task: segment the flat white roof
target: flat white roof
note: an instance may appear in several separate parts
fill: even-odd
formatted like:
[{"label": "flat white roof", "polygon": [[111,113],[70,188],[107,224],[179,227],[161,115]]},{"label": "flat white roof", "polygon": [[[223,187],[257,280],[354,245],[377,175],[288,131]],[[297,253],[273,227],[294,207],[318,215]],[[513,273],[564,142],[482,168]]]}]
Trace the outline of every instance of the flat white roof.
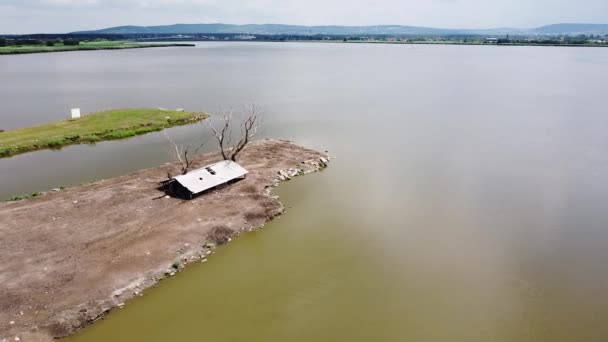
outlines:
[{"label": "flat white roof", "polygon": [[185,175],[178,176],[174,178],[177,181],[191,192],[195,194],[199,193],[238,178],[242,177],[248,173],[248,171],[235,162],[229,160],[225,160],[220,162],[206,166],[202,168],[192,171]]}]

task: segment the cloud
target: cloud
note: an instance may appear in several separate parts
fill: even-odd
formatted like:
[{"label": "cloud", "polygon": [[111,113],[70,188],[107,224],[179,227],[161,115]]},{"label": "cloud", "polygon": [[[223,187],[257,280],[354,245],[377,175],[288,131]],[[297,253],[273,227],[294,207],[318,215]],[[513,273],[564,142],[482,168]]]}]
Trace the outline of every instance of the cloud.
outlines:
[{"label": "cloud", "polygon": [[591,22],[608,23],[608,0],[580,0],[576,2],[569,0],[379,0],[372,2],[365,0],[191,0],[0,0],[0,32],[22,33],[27,32],[65,32],[123,25],[157,25],[161,24],[219,22],[240,24],[251,23],[277,23],[315,25],[357,25],[394,24],[443,27],[482,28],[513,26],[531,27],[558,22]]},{"label": "cloud", "polygon": [[67,8],[79,8],[96,6],[103,5],[103,0],[25,0],[21,1],[17,0],[0,0],[0,5],[10,6],[14,8],[35,9]]}]

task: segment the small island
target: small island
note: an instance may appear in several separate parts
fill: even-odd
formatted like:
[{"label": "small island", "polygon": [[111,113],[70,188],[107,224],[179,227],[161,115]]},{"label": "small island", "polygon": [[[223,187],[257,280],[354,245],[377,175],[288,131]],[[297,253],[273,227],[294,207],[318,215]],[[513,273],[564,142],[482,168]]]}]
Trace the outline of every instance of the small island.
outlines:
[{"label": "small island", "polygon": [[123,109],[103,111],[85,115],[81,118],[62,121],[32,127],[0,132],[0,158],[8,157],[27,152],[44,149],[58,149],[70,144],[95,143],[106,140],[113,140],[126,138],[164,129],[169,127],[197,122],[208,117],[206,113],[193,113],[180,110],[150,109]]},{"label": "small island", "polygon": [[95,50],[109,50],[128,49],[147,48],[170,47],[191,47],[195,44],[179,43],[143,43],[121,40],[114,41],[105,39],[88,41],[81,41],[73,39],[42,40],[32,39],[24,39],[10,40],[0,37],[0,55],[24,54],[56,52]]},{"label": "small island", "polygon": [[[120,307],[163,279],[181,271],[187,264],[206,261],[216,247],[226,243],[239,234],[262,228],[266,222],[283,213],[284,207],[270,191],[282,181],[323,169],[329,161],[328,155],[281,140],[259,140],[247,145],[239,156],[239,163],[249,171],[246,178],[209,191],[191,200],[169,197],[159,187],[159,182],[183,164],[176,162],[89,184],[54,190],[29,199],[0,203],[0,249],[0,272],[3,276],[3,294],[0,298],[0,338],[18,336],[23,341],[47,342],[67,336],[105,316],[113,308]],[[191,168],[196,169],[224,159],[218,151],[199,156]]]}]

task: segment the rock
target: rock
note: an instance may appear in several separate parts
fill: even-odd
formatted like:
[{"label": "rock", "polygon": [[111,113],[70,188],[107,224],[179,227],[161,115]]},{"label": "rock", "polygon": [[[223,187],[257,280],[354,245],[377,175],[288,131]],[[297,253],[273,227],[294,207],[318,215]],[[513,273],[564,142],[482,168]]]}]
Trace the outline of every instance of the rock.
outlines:
[{"label": "rock", "polygon": [[116,305],[120,308],[124,307],[125,303],[123,302],[119,303]]},{"label": "rock", "polygon": [[9,324],[11,325],[15,324],[15,321],[10,321]]},{"label": "rock", "polygon": [[291,178],[290,174],[287,172],[289,171],[281,170],[277,173],[279,174],[279,179],[283,181],[288,180],[292,179]]},{"label": "rock", "polygon": [[163,198],[168,199],[171,197],[168,195],[167,195]]},{"label": "rock", "polygon": [[73,204],[77,204],[80,203],[76,200],[77,201],[73,201]]},{"label": "rock", "polygon": [[50,191],[57,192],[61,191],[61,189],[59,188],[54,188]]},{"label": "rock", "polygon": [[183,112],[186,110],[182,108],[178,108],[174,111],[179,112]]}]

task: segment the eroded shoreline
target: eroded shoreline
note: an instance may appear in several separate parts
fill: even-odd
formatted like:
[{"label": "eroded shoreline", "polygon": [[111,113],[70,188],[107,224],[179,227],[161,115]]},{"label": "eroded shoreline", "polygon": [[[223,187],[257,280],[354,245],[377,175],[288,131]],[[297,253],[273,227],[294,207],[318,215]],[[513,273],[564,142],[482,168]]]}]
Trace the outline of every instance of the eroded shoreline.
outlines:
[{"label": "eroded shoreline", "polygon": [[[271,196],[270,189],[282,180],[324,168],[329,157],[325,154],[301,147],[286,141],[262,140],[249,145],[238,161],[251,172],[244,180],[189,201],[167,198],[157,190],[158,181],[162,180],[170,165],[139,171],[128,175],[73,188],[18,202],[0,204],[0,247],[3,252],[0,256],[0,282],[6,284],[7,294],[0,299],[0,340],[47,341],[70,334],[102,317],[113,308],[121,305],[165,277],[170,276],[189,263],[204,260],[216,245],[229,241],[230,237],[244,231],[258,229],[285,210],[276,196]],[[218,160],[217,153],[203,156],[196,165],[200,166]]]}]

